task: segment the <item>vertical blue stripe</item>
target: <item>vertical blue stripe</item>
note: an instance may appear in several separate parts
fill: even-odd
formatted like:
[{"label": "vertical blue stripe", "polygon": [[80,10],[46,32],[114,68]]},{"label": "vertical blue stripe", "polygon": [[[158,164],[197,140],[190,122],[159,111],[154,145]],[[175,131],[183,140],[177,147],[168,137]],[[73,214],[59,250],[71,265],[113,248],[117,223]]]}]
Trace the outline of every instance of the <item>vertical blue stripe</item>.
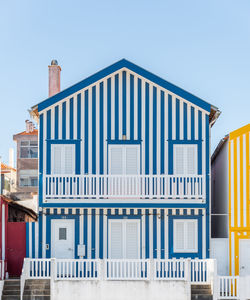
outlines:
[{"label": "vertical blue stripe", "polygon": [[103,106],[103,82],[101,82],[100,85],[100,91],[99,95],[100,97],[99,101],[100,105],[99,104],[100,110],[100,121],[99,125],[100,137],[100,166],[99,171],[100,169],[100,174],[103,174],[103,169],[104,163],[103,159],[104,143],[104,135],[103,131],[104,123],[103,119],[104,121],[103,113],[104,115]]},{"label": "vertical blue stripe", "polygon": [[38,220],[39,231],[39,235],[38,240],[39,238],[38,249],[38,257],[41,258],[42,258],[42,222],[43,224],[42,219],[42,213],[39,213]]},{"label": "vertical blue stripe", "polygon": [[54,136],[57,141],[58,137],[58,123],[59,109],[58,104],[55,108],[55,116],[54,123],[55,121],[54,126],[55,130],[55,134]]},{"label": "vertical blue stripe", "polygon": [[202,138],[202,112],[200,111],[198,111],[198,133],[199,139],[201,142]]},{"label": "vertical blue stripe", "polygon": [[39,137],[39,203],[40,207],[42,205],[43,197],[43,119],[44,115],[42,113],[40,116]]},{"label": "vertical blue stripe", "polygon": [[153,211],[153,233],[152,231],[153,237],[153,258],[157,258],[157,249],[158,251],[157,246],[157,211],[155,208]]},{"label": "vertical blue stripe", "polygon": [[99,256],[102,260],[103,258],[103,209],[100,209],[99,225]]},{"label": "vertical blue stripe", "polygon": [[107,85],[107,135],[109,141],[111,138],[111,78],[108,78]]},{"label": "vertical blue stripe", "polygon": [[77,139],[81,139],[81,94],[78,94],[77,97]]},{"label": "vertical blue stripe", "polygon": [[145,254],[147,260],[149,257],[149,210],[147,209],[146,208],[145,215],[146,213],[145,218]]},{"label": "vertical blue stripe", "polygon": [[138,78],[138,140],[141,140],[141,125],[142,127],[141,120],[142,120],[141,117],[142,112],[141,111],[141,106],[142,108],[141,101],[142,101],[141,96],[141,80],[142,79]]},{"label": "vertical blue stripe", "polygon": [[88,241],[88,237],[87,233],[88,228],[87,215],[88,217],[87,210],[88,209],[84,209],[84,223],[83,221],[84,225],[84,240],[85,250],[85,254],[84,258],[87,258]]},{"label": "vertical blue stripe", "polygon": [[96,174],[96,86],[93,86],[92,89],[92,174]]},{"label": "vertical blue stripe", "polygon": [[207,207],[206,212],[206,255],[207,259],[209,257],[210,241],[209,237],[210,235],[209,216],[210,207],[208,206],[210,205],[209,200],[210,194],[209,183],[210,165],[210,153],[209,149],[210,141],[210,136],[209,127],[210,129],[209,121],[209,117],[210,116],[206,115],[206,203]]},{"label": "vertical blue stripe", "polygon": [[183,116],[184,120],[183,124],[184,126],[183,125],[184,131],[184,140],[187,140],[187,105],[184,101],[183,106]]},{"label": "vertical blue stripe", "polygon": [[30,242],[29,235],[29,224],[27,221],[26,226],[26,257],[29,257],[29,243],[33,242],[31,240]]},{"label": "vertical blue stripe", "polygon": [[145,88],[145,174],[149,174],[149,85],[150,84],[146,83]]},{"label": "vertical blue stripe", "polygon": [[165,253],[165,239],[166,235],[165,232],[165,228],[164,224],[165,220],[164,210],[162,208],[161,211],[161,223],[160,221],[161,225],[161,241],[160,246],[161,244],[160,257],[162,259],[164,259]]},{"label": "vertical blue stripe", "polygon": [[195,138],[195,118],[194,111],[194,107],[191,107],[191,139],[194,140]]},{"label": "vertical blue stripe", "polygon": [[171,140],[172,140],[172,96],[168,94],[168,139]]},{"label": "vertical blue stripe", "polygon": [[118,140],[119,136],[119,74],[116,74],[115,77],[115,117],[114,115],[115,119],[115,139]]},{"label": "vertical blue stripe", "polygon": [[160,154],[161,160],[161,174],[164,174],[165,170],[165,153],[164,149],[165,143],[165,108],[164,93],[165,92],[161,91],[161,125],[160,142],[161,140],[161,156]]},{"label": "vertical blue stripe", "polygon": [[131,74],[130,77],[130,139],[133,140],[134,140],[134,75]]},{"label": "vertical blue stripe", "polygon": [[176,99],[176,140],[179,140],[180,138],[180,100],[178,99]]},{"label": "vertical blue stripe", "polygon": [[122,95],[123,114],[123,129],[122,131],[123,135],[126,135],[126,71],[123,71],[122,74],[122,81],[123,85],[122,83],[123,88]]},{"label": "vertical blue stripe", "polygon": [[96,229],[95,231],[96,223],[95,225],[96,215],[96,210],[94,209],[92,209],[92,221],[91,219],[92,227],[91,225],[92,229],[92,235],[91,239],[92,243],[91,255],[92,253],[91,258],[94,259],[95,259],[96,255],[95,251],[96,251],[95,235]]},{"label": "vertical blue stripe", "polygon": [[47,113],[47,125],[46,123],[47,131],[47,139],[50,140],[51,138],[51,110],[48,110]]},{"label": "vertical blue stripe", "polygon": [[37,223],[33,222],[31,223],[32,225],[32,258],[35,258],[35,224]]},{"label": "vertical blue stripe", "polygon": [[70,98],[70,139],[73,139],[73,132],[74,130],[73,125],[74,127],[73,123],[74,124],[73,120],[74,116],[73,115],[74,111],[74,107],[73,98]]},{"label": "vertical blue stripe", "polygon": [[62,139],[66,139],[66,102],[67,101],[63,102],[62,107]]},{"label": "vertical blue stripe", "polygon": [[[157,91],[156,87],[153,87],[153,174],[156,174],[157,172]],[[160,159],[159,157],[158,159]]]},{"label": "vertical blue stripe", "polygon": [[84,143],[85,149],[84,154],[85,152],[85,172],[87,175],[88,171],[88,90],[86,90],[85,93],[85,139]]}]

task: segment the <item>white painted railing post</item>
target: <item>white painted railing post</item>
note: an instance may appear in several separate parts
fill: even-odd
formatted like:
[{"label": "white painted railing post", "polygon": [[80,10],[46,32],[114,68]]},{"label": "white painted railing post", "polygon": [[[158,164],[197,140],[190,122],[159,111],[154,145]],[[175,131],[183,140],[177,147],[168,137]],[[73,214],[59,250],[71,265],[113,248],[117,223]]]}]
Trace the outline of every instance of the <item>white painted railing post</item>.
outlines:
[{"label": "white painted railing post", "polygon": [[56,260],[55,258],[51,258],[51,265],[50,282],[50,287],[51,293],[50,291],[51,299],[52,300],[53,300],[54,296],[54,282],[57,278],[57,265]]},{"label": "white painted railing post", "polygon": [[23,299],[23,295],[25,283],[26,279],[29,277],[30,267],[30,259],[28,258],[24,258],[23,266],[22,271],[21,277],[20,280],[20,298],[21,300]]},{"label": "white painted railing post", "polygon": [[154,280],[156,279],[155,268],[155,263],[154,259],[150,259],[149,262],[149,280]]},{"label": "white painted railing post", "polygon": [[189,258],[185,259],[184,264],[184,275],[187,282],[191,282],[191,260],[192,259]]},{"label": "white painted railing post", "polygon": [[107,263],[105,259],[99,259],[97,262],[97,278],[101,281],[106,280],[106,263]]}]

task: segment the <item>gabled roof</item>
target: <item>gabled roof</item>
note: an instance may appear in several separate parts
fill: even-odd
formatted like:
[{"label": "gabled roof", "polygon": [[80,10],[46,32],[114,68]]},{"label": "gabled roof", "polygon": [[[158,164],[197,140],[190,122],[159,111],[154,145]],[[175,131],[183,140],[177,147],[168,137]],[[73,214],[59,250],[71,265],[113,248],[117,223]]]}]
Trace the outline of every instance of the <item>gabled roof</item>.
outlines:
[{"label": "gabled roof", "polygon": [[117,71],[122,68],[126,68],[130,70],[164,88],[196,105],[210,113],[211,109],[217,112],[217,108],[205,101],[182,89],[171,83],[136,65],[132,63],[125,59],[119,61],[102,70],[79,82],[72,86],[49,98],[32,107],[32,111],[37,110],[39,112],[78,91],[111,74]]},{"label": "gabled roof", "polygon": [[21,136],[26,135],[24,136],[31,135],[38,135],[38,131],[39,130],[35,129],[31,132],[27,132],[25,131],[15,134],[14,137],[17,136]]},{"label": "gabled roof", "polygon": [[16,169],[11,167],[11,166],[8,165],[2,162],[0,168],[0,173],[2,174],[6,173],[10,173],[12,171],[16,171]]}]

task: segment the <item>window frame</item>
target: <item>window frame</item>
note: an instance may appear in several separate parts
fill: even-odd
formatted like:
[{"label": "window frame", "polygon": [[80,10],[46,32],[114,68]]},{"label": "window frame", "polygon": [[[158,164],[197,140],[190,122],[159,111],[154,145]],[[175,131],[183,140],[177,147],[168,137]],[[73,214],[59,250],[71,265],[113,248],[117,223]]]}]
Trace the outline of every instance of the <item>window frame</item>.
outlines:
[{"label": "window frame", "polygon": [[[76,145],[72,143],[73,144],[65,143],[66,144],[58,143],[55,143],[51,144],[51,174],[54,175],[75,175],[76,173],[75,163],[76,151]],[[72,170],[73,170],[71,174],[63,172],[59,173],[55,173],[54,170],[55,163],[54,160],[54,148],[59,146],[60,147],[71,146],[73,151],[72,152]],[[63,157],[62,155],[61,158],[61,162],[62,164]],[[64,167],[64,172],[65,170],[65,165]],[[61,164],[61,168],[62,170],[62,166]],[[65,154],[65,149],[64,152]]]},{"label": "window frame", "polygon": [[[38,159],[38,141],[34,140],[24,140],[20,141],[20,147],[19,158],[22,159]],[[36,148],[37,150],[37,157],[23,157],[21,156],[22,150],[21,152],[22,148],[29,148],[29,152],[28,152],[30,155],[30,148]],[[35,145],[31,145],[31,142],[37,142],[37,145],[33,146]],[[26,145],[22,145],[23,142],[29,143]]]},{"label": "window frame", "polygon": [[[138,144],[110,144],[108,148],[108,174],[112,175],[111,170],[111,150],[115,148],[122,148],[122,157],[123,161],[122,165],[123,171],[121,174],[115,174],[118,175],[139,175],[140,173],[141,160],[140,149],[140,145]],[[126,149],[128,149],[129,148],[136,148],[137,150],[137,158],[138,156],[137,163],[137,174],[127,174],[126,171]]]},{"label": "window frame", "polygon": [[[198,145],[196,144],[174,144],[173,147],[173,175],[186,176],[194,176],[198,175]],[[175,149],[178,148],[184,148],[184,170],[183,174],[177,174],[176,169],[176,161],[177,163],[176,157],[176,153]],[[185,158],[187,162],[187,158],[188,160],[187,153],[187,149],[190,148],[194,148],[195,150],[194,168],[195,170],[194,174],[191,174],[187,172],[187,163],[185,163]]]},{"label": "window frame", "polygon": [[[38,182],[38,174],[37,176],[35,175],[20,175],[19,178],[19,187],[23,188],[26,187],[30,187],[37,188],[39,183]],[[37,185],[33,185],[29,184],[31,183],[31,178],[36,178],[37,180]],[[21,185],[21,179],[27,179],[28,181],[28,185]]]},{"label": "window frame", "polygon": [[[174,219],[173,222],[173,249],[174,253],[197,253],[198,251],[198,220],[196,219]],[[184,232],[183,237],[184,235],[184,245],[183,250],[180,249],[176,249],[176,224],[178,223],[184,223]],[[195,233],[194,238],[195,236],[195,247],[192,249],[188,249],[187,246],[187,224],[189,223],[195,223]]]}]

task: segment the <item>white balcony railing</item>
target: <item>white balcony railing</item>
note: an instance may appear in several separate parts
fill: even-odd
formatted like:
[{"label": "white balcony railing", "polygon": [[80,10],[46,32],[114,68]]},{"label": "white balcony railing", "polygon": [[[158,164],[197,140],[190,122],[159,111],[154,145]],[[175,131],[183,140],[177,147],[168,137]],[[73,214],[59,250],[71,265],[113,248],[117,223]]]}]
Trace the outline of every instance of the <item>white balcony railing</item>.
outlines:
[{"label": "white balcony railing", "polygon": [[205,197],[205,178],[203,175],[189,176],[163,175],[47,175],[44,177],[43,188],[44,194],[46,198],[64,198],[68,197],[79,198],[103,199],[108,198],[136,198],[149,199],[160,198],[164,199],[168,198],[172,199],[185,198],[191,198],[200,199]]}]

